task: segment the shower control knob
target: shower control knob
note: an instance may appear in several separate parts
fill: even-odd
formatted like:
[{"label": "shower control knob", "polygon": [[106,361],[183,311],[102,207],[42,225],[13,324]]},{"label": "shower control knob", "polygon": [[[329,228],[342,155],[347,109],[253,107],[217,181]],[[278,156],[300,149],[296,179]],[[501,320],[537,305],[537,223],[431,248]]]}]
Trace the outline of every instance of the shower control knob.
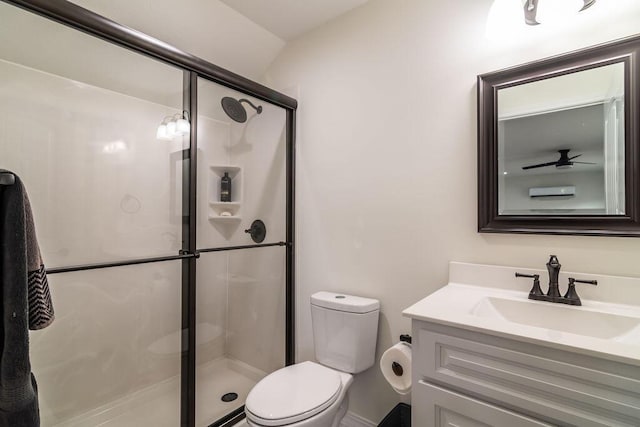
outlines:
[{"label": "shower control knob", "polygon": [[246,233],[250,234],[251,238],[256,243],[262,243],[266,236],[266,227],[263,221],[259,220],[254,220],[250,228],[245,230],[245,234]]}]

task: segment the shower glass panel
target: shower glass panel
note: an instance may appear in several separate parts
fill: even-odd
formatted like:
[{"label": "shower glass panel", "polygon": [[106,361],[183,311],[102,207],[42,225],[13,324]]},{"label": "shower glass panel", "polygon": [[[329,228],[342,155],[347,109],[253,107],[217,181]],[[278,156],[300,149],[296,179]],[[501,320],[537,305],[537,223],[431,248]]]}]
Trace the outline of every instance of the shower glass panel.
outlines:
[{"label": "shower glass panel", "polygon": [[181,246],[181,152],[188,144],[188,136],[169,141],[157,141],[156,130],[165,117],[183,112],[183,72],[177,69],[4,3],[0,4],[0,166],[13,170],[23,179],[31,197],[42,251],[48,268],[153,256],[176,255]]},{"label": "shower glass panel", "polygon": [[[24,182],[31,200],[42,254],[48,268],[177,255],[182,245],[182,151],[188,147],[188,136],[160,142],[155,135],[164,118],[183,111],[183,71],[0,2],[0,167],[14,171]],[[42,426],[135,426],[148,425],[174,427],[180,424],[180,394],[182,318],[181,309],[183,262],[176,260],[158,263],[55,274],[48,276],[57,319],[48,328],[30,333],[32,369],[38,382]]]},{"label": "shower glass panel", "polygon": [[[209,65],[192,67],[191,57],[158,43],[161,51],[147,48],[153,41],[108,23],[129,50],[0,1],[0,166],[20,175],[29,193],[46,267],[57,319],[48,328],[30,333],[32,369],[38,381],[42,427],[217,426],[240,413],[249,391],[261,378],[293,360],[293,193],[295,100],[256,84]],[[156,137],[159,125],[179,116],[188,108],[194,109],[192,134],[161,141]],[[72,13],[71,25],[108,37],[100,28],[105,21],[68,3],[55,4]],[[225,82],[286,107],[275,106],[195,75]],[[256,239],[256,233],[246,233],[258,219],[267,227],[264,239]],[[135,49],[186,67],[182,70],[137,53]],[[231,193],[225,199],[221,179],[226,176],[231,180]],[[53,14],[43,3],[37,13]],[[197,155],[198,165],[188,163]]]},{"label": "shower glass panel", "polygon": [[180,421],[181,318],[179,301],[181,290],[181,261],[166,262],[89,271],[82,271],[52,275],[49,278],[56,315],[55,321],[46,329],[31,332],[30,346],[32,369],[38,382],[42,427],[70,427],[179,426]]},{"label": "shower glass panel", "polygon": [[[246,230],[250,228],[254,220],[261,219],[266,226],[267,232],[263,243],[274,243],[286,240],[286,113],[284,109],[253,98],[204,79],[198,79],[198,223],[197,244],[199,248],[221,247],[254,244]],[[240,123],[231,118],[221,106],[224,98],[242,113],[246,113],[246,122]],[[225,172],[230,176],[232,189],[230,201],[222,201],[221,182]],[[259,115],[251,103],[260,109]]]},{"label": "shower glass panel", "polygon": [[[282,246],[225,250],[232,247],[283,242],[286,238],[286,113],[284,109],[253,98],[204,79],[198,79],[197,142],[198,150],[197,245],[200,250],[214,249],[218,252],[202,253],[197,270],[197,337],[196,418],[198,427],[206,427],[214,421],[242,407],[251,388],[262,378],[285,364],[286,249]],[[266,236],[262,242],[254,242],[247,231],[258,218],[266,225]],[[225,201],[221,181],[226,174],[231,180],[231,197]]]},{"label": "shower glass panel", "polygon": [[243,406],[248,393],[255,384],[266,375],[284,366],[285,362],[285,249],[281,247],[266,247],[201,254],[198,270],[197,346],[196,409],[197,427],[204,427]]}]

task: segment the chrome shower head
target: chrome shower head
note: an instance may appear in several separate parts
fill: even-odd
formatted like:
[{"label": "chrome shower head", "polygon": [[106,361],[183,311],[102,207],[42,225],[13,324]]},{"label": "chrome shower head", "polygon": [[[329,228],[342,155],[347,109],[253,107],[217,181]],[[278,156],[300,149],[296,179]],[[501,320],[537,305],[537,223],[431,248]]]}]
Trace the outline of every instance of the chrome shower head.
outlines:
[{"label": "chrome shower head", "polygon": [[256,110],[257,114],[261,114],[262,110],[262,106],[258,106],[254,105],[250,100],[244,99],[237,100],[233,98],[229,97],[223,97],[221,101],[222,108],[229,117],[233,120],[237,122],[242,123],[246,122],[247,118],[247,113],[245,109],[241,103],[243,102],[247,103]]}]

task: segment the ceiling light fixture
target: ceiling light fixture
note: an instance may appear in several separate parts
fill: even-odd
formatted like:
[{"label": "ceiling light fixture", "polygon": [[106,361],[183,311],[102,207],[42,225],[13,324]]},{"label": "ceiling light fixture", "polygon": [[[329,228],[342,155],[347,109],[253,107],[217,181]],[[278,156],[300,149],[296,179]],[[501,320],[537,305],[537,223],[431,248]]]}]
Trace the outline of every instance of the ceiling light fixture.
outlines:
[{"label": "ceiling light fixture", "polygon": [[538,25],[542,23],[551,23],[565,20],[569,17],[587,9],[593,5],[596,0],[526,0],[524,4],[524,16],[526,24],[531,25]]},{"label": "ceiling light fixture", "polygon": [[168,115],[158,127],[156,137],[159,140],[165,140],[167,141],[173,139],[169,137],[167,127],[167,123],[170,118]]}]

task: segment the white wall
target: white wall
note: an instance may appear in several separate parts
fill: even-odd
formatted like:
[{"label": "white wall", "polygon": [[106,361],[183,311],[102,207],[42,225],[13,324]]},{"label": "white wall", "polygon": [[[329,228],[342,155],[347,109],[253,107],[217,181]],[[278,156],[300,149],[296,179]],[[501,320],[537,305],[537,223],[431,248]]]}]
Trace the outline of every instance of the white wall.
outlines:
[{"label": "white wall", "polygon": [[498,104],[498,117],[502,119],[510,117],[550,111],[601,102],[615,96],[624,97],[624,64],[617,63],[606,66],[580,72],[501,89],[499,93]]},{"label": "white wall", "polygon": [[[308,297],[317,290],[338,290],[381,299],[382,307],[377,357],[411,327],[401,315],[403,309],[446,283],[449,260],[533,267],[544,265],[550,252],[558,255],[564,267],[575,271],[640,276],[637,260],[640,239],[624,238],[498,235],[477,234],[476,129],[476,75],[629,35],[639,31],[640,4],[633,0],[601,2],[574,22],[566,22],[562,28],[540,26],[493,43],[485,37],[485,24],[491,0],[430,1],[418,0],[375,0],[289,44],[273,64],[265,80],[275,88],[298,87],[300,107],[298,111],[297,239],[298,359],[313,359]],[[350,410],[377,423],[399,401],[376,367],[356,377],[352,390]],[[607,6],[621,8],[618,12],[604,10]]]}]

